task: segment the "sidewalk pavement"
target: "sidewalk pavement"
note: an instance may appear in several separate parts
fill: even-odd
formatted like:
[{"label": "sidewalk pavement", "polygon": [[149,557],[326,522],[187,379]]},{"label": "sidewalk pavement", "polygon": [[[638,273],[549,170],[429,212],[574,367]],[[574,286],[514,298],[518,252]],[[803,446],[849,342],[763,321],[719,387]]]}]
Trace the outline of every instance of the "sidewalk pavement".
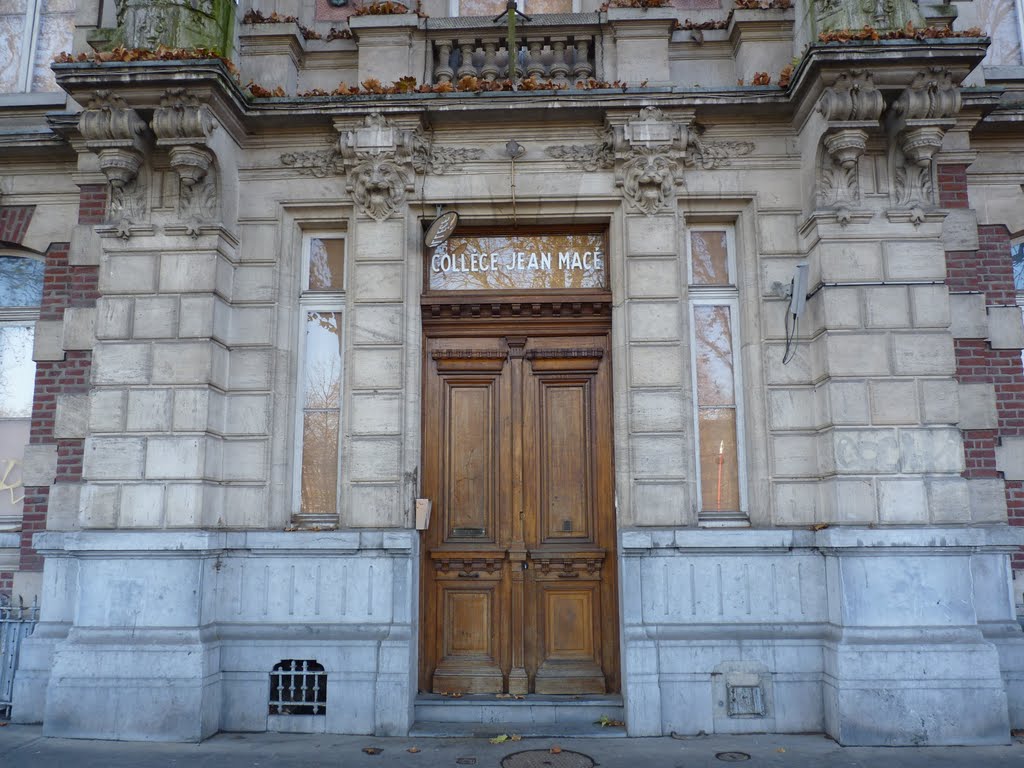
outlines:
[{"label": "sidewalk pavement", "polygon": [[[756,768],[944,768],[951,765],[978,768],[1024,767],[1024,740],[1016,739],[1011,745],[990,747],[928,747],[886,748],[842,747],[823,735],[706,736],[689,738],[589,738],[571,739],[531,738],[495,744],[484,738],[380,738],[361,736],[221,733],[199,744],[157,743],[59,739],[43,737],[41,726],[10,725],[0,727],[0,765],[4,768],[238,768],[312,768],[319,765],[340,768],[435,768],[474,765],[480,768],[590,768],[722,768],[732,764]],[[367,754],[363,748],[379,748],[379,754]],[[536,750],[532,755],[519,754]]]}]

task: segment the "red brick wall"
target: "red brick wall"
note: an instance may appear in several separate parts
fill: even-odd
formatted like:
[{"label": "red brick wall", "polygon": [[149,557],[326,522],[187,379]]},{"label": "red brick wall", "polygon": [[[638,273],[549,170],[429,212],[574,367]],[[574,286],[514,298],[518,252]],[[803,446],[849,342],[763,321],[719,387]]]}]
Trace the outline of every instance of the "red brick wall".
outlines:
[{"label": "red brick wall", "polygon": [[[77,482],[81,480],[84,443],[83,439],[55,439],[54,432],[57,397],[63,394],[85,394],[90,390],[91,351],[67,351],[63,361],[39,361],[36,366],[35,388],[30,439],[31,444],[56,444],[58,457],[56,482]],[[73,266],[68,263],[68,243],[53,243],[47,253],[42,302],[40,313],[41,320],[61,320],[67,307],[94,307],[98,296],[98,268],[94,266]],[[42,569],[42,559],[31,546],[33,533],[45,529],[49,487],[26,487],[21,539],[20,569],[24,571],[38,571]],[[104,220],[106,206],[106,189],[104,185],[83,185],[80,194],[79,223],[98,223]]]},{"label": "red brick wall", "polygon": [[13,572],[9,571],[0,571],[0,594],[4,595],[9,598],[12,594],[13,586]]},{"label": "red brick wall", "polygon": [[[992,350],[984,339],[956,339],[955,346],[958,380],[965,383],[991,383],[995,386],[998,428],[986,430],[963,430],[966,466],[964,476],[970,478],[997,477],[995,450],[1001,438],[1024,435],[1024,374],[1020,350]],[[978,225],[979,247],[978,251],[946,251],[947,281],[951,292],[984,292],[986,306],[1013,306],[1016,302],[1016,290],[1014,285],[1009,232],[1004,225]],[[945,208],[968,208],[966,165],[940,165],[938,172],[940,202]],[[1006,497],[1010,524],[1024,525],[1024,482],[1006,481]],[[1014,567],[1024,567],[1024,554],[1014,557]]]},{"label": "red brick wall", "polygon": [[29,226],[29,225],[36,206],[0,206],[0,240],[12,243],[21,244]]}]

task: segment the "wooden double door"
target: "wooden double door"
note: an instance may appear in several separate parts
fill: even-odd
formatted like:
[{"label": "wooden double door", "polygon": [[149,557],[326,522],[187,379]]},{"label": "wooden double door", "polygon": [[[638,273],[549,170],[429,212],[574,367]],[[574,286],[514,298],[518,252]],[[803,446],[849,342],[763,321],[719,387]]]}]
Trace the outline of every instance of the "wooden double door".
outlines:
[{"label": "wooden double door", "polygon": [[428,337],[425,341],[423,489],[433,503],[433,516],[423,541],[420,689],[437,693],[600,694],[619,690],[609,334],[518,336],[510,329],[485,337]]}]

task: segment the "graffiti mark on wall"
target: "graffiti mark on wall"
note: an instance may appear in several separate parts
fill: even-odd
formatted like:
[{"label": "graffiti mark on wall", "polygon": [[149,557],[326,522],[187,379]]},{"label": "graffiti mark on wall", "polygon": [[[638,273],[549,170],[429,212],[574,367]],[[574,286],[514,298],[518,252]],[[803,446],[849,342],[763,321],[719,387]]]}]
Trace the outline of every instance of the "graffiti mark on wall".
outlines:
[{"label": "graffiti mark on wall", "polygon": [[[20,469],[21,463],[19,459],[7,458],[9,459],[0,459],[0,498],[4,492],[10,493],[10,502],[13,507],[24,500],[23,486]],[[21,496],[17,495],[20,490]]]}]

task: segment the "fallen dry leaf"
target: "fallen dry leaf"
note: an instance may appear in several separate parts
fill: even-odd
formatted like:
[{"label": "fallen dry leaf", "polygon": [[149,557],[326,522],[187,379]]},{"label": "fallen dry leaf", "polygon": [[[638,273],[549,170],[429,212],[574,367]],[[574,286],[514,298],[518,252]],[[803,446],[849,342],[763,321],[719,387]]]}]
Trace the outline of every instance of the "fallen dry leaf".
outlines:
[{"label": "fallen dry leaf", "polygon": [[555,745],[550,748],[549,752],[552,754],[560,754],[562,751],[561,747],[557,745]]},{"label": "fallen dry leaf", "polygon": [[369,755],[376,755],[382,752],[382,748],[372,747],[365,747],[361,749],[365,753]]},{"label": "fallen dry leaf", "polygon": [[500,744],[505,742],[509,740],[508,734],[501,734],[490,739],[489,738],[490,743],[495,744]]},{"label": "fallen dry leaf", "polygon": [[420,748],[413,746],[407,749],[407,752],[412,753],[416,753],[420,752]]},{"label": "fallen dry leaf", "polygon": [[521,735],[517,734],[513,734],[509,737],[511,741],[516,742],[521,741],[523,737]]}]

